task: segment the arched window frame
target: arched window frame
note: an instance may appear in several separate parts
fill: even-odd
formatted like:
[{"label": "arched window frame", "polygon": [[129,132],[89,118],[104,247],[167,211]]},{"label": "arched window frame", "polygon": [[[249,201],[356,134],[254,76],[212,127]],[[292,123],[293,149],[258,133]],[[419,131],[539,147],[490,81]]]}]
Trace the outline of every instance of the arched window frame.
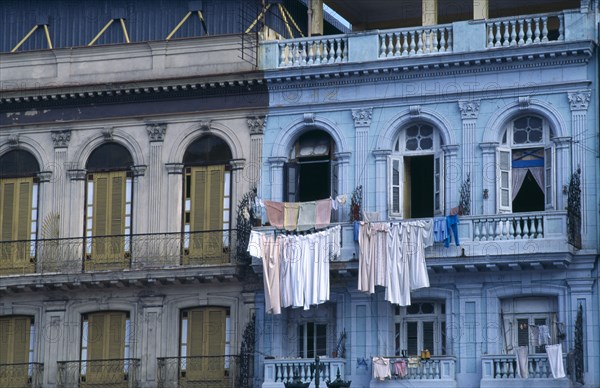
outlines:
[{"label": "arched window frame", "polygon": [[[434,155],[434,166],[433,177],[434,181],[433,210],[433,215],[439,215],[444,214],[444,152],[442,148],[443,142],[439,129],[434,125],[424,121],[418,121],[405,126],[400,130],[393,144],[392,152],[389,158],[389,213],[391,218],[412,218],[408,213],[409,194],[408,190],[405,186],[406,180],[404,157],[408,157]],[[407,141],[414,139],[409,133],[415,127],[419,128],[419,136],[421,133],[420,128],[430,127],[432,131],[431,138],[431,147],[422,147],[422,136],[417,138],[418,142],[416,149],[407,149]]]},{"label": "arched window frame", "polygon": [[[555,209],[556,192],[555,191],[556,184],[555,163],[556,158],[555,153],[555,147],[552,141],[552,130],[547,119],[540,115],[534,114],[526,114],[513,117],[503,129],[496,155],[497,175],[496,185],[497,211],[500,213],[512,213],[513,192],[512,183],[512,169],[513,150],[519,150],[537,148],[543,149],[544,159],[544,206],[545,210],[550,210]],[[535,118],[541,120],[542,138],[538,141],[517,142],[514,140],[515,122],[524,118]]]}]

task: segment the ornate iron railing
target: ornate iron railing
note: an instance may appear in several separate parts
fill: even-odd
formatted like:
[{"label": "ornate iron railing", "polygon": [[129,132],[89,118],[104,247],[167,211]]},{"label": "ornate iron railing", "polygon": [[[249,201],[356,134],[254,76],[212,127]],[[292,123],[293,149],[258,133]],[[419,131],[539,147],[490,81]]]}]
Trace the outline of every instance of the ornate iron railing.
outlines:
[{"label": "ornate iron railing", "polygon": [[0,387],[7,388],[20,388],[24,387],[29,388],[43,388],[43,373],[44,365],[41,363],[14,363],[12,364],[0,364]]},{"label": "ornate iron railing", "polygon": [[214,265],[236,263],[237,230],[211,230],[207,231],[176,233],[163,233],[66,238],[11,241],[0,241],[0,251],[2,259],[0,263],[0,275],[38,273],[71,273],[76,272],[126,269],[145,269],[194,265]]},{"label": "ornate iron railing", "polygon": [[213,388],[243,388],[249,385],[249,381],[241,381],[239,378],[241,356],[235,355],[223,355],[221,356],[170,357],[160,358],[157,359],[158,367],[158,388],[166,388],[189,387],[187,386]]},{"label": "ornate iron railing", "polygon": [[58,387],[64,388],[83,387],[111,387],[134,388],[138,386],[138,379],[139,359],[107,359],[103,360],[81,360],[57,362],[58,368]]}]

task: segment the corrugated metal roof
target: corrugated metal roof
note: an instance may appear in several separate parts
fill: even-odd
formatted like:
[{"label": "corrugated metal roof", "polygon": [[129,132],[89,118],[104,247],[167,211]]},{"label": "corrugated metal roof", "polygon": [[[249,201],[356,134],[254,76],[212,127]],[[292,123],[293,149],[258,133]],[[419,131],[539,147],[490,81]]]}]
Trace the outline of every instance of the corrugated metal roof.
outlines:
[{"label": "corrugated metal roof", "polygon": [[[0,0],[0,52],[10,52],[27,34],[36,25],[47,24],[51,41],[54,48],[74,47],[88,45],[92,40],[111,19],[123,18],[131,42],[164,40],[189,11],[194,11],[201,7],[209,35],[237,34],[245,30],[262,10],[261,0],[205,0],[201,1],[169,0]],[[197,14],[193,13],[171,39],[206,35]],[[120,22],[114,21],[95,44],[112,44],[126,42]],[[284,0],[283,4],[292,15],[306,35],[306,6],[297,0]],[[17,51],[48,49],[48,44],[43,28],[39,27]],[[287,37],[285,24],[276,4],[270,9],[266,18],[268,26]],[[339,32],[330,23],[326,23],[326,29],[332,33]]]}]

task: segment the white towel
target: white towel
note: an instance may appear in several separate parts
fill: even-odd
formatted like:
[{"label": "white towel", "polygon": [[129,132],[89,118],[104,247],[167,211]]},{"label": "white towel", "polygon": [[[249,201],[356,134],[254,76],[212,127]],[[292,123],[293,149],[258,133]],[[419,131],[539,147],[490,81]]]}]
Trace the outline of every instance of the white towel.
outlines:
[{"label": "white towel", "polygon": [[562,352],[562,348],[560,344],[554,345],[546,345],[546,350],[550,367],[554,379],[563,378],[566,376],[564,371],[563,362]]},{"label": "white towel", "polygon": [[518,346],[515,350],[517,365],[517,372],[519,377],[524,378],[528,378],[528,346]]}]

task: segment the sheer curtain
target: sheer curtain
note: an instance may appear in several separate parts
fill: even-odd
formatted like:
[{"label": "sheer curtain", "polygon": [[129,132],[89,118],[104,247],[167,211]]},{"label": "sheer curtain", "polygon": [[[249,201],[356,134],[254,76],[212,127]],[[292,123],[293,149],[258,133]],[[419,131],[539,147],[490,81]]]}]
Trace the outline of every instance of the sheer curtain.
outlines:
[{"label": "sheer curtain", "polygon": [[528,171],[531,172],[532,175],[542,191],[544,191],[544,167],[531,167],[527,168],[512,168],[512,200],[514,200],[518,193],[524,181]]}]

